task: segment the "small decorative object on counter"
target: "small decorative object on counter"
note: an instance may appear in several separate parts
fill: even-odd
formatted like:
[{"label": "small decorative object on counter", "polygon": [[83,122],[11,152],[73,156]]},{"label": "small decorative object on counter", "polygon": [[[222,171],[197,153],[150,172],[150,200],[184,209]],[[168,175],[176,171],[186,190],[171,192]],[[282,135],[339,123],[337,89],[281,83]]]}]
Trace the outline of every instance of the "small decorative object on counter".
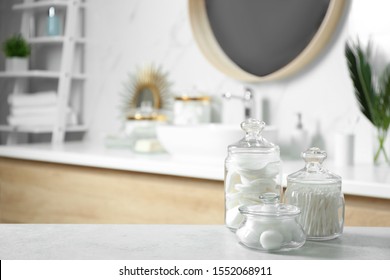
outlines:
[{"label": "small decorative object on counter", "polygon": [[285,194],[284,203],[294,205],[301,209],[301,213],[299,220],[305,230],[308,240],[327,240],[335,238],[341,235],[343,231],[345,203],[343,194],[341,188],[342,182],[341,177],[330,172],[321,166],[326,157],[326,153],[318,148],[313,147],[302,153],[302,157],[306,163],[306,167],[292,174],[287,177],[287,188]]},{"label": "small decorative object on counter", "polygon": [[241,123],[241,127],[246,133],[245,137],[235,144],[228,146],[228,155],[225,161],[225,222],[228,228],[235,231],[243,220],[244,216],[239,211],[239,207],[245,205],[255,204],[260,202],[259,196],[265,193],[276,193],[280,198],[281,192],[281,169],[280,150],[278,146],[268,141],[262,137],[261,133],[265,126],[265,122],[255,119],[248,119]]},{"label": "small decorative object on counter", "polygon": [[[381,164],[390,165],[390,156],[388,155],[387,140],[389,134],[390,126],[390,63],[384,60],[385,57],[372,57],[374,47],[370,41],[366,47],[362,46],[359,40],[356,42],[347,42],[345,48],[345,54],[347,61],[349,72],[354,88],[354,92],[360,108],[361,113],[371,122],[376,131],[375,135],[376,137],[374,157],[373,158],[374,164],[379,165]],[[381,68],[385,69],[380,73],[374,70],[373,63],[375,61],[380,62]]]},{"label": "small decorative object on counter", "polygon": [[135,113],[128,115],[125,129],[126,133],[130,138],[131,146],[134,152],[139,153],[158,153],[165,152],[161,145],[157,138],[156,127],[158,123],[167,121],[164,115],[159,114],[151,108],[151,103],[147,101],[143,101],[140,109],[136,110]]},{"label": "small decorative object on counter", "polygon": [[174,124],[179,125],[199,124],[204,123],[209,123],[211,120],[211,112],[210,97],[208,96],[199,94],[197,91],[193,90],[193,92],[175,97],[174,100]]},{"label": "small decorative object on counter", "polygon": [[300,210],[297,206],[283,204],[279,203],[279,196],[275,193],[267,193],[259,196],[263,203],[240,207],[239,210],[244,217],[244,221],[236,231],[236,236],[241,243],[248,247],[265,251],[285,251],[298,248],[304,245],[306,238],[304,231],[298,220]]}]

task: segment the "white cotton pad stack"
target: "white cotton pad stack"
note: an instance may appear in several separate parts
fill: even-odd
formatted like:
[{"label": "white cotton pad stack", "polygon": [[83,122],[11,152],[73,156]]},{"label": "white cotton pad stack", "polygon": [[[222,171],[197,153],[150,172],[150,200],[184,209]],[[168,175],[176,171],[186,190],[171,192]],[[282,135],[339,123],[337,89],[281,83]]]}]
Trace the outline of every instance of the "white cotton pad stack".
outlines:
[{"label": "white cotton pad stack", "polygon": [[239,157],[229,165],[229,170],[226,176],[225,186],[226,198],[226,223],[228,227],[236,229],[241,224],[243,217],[238,209],[240,206],[260,203],[260,195],[268,192],[279,193],[276,178],[279,173],[279,162],[264,164],[259,163],[258,156],[243,156]]}]

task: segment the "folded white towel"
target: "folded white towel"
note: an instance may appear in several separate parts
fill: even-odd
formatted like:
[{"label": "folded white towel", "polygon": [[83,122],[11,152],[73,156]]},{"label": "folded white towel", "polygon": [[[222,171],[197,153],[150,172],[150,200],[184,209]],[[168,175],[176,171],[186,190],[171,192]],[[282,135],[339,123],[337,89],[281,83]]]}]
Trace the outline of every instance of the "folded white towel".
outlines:
[{"label": "folded white towel", "polygon": [[57,102],[57,96],[56,92],[52,91],[47,91],[49,92],[28,93],[24,93],[16,94],[9,95],[8,100],[9,104],[16,107],[17,106],[34,106],[55,105]]},{"label": "folded white towel", "polygon": [[[53,114],[43,114],[20,116],[11,116],[13,115],[8,116],[8,123],[13,126],[52,126],[56,124],[57,118],[57,114],[55,113]],[[77,117],[75,113],[70,111],[67,115],[66,125],[76,125],[77,123]]]},{"label": "folded white towel", "polygon": [[23,116],[36,115],[40,115],[55,114],[57,111],[57,105],[47,105],[45,106],[11,106],[10,109],[10,115],[13,116]]}]

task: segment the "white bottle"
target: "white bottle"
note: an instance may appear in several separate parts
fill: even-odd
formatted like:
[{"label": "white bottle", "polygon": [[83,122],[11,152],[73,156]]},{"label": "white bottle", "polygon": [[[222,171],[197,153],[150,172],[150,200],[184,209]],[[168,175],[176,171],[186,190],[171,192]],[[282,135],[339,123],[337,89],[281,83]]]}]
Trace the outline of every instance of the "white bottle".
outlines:
[{"label": "white bottle", "polygon": [[307,131],[303,128],[302,119],[302,115],[301,113],[297,113],[298,118],[298,122],[296,127],[293,131],[292,133],[291,144],[291,149],[290,153],[292,157],[297,158],[299,158],[301,153],[302,152],[308,149],[308,135]]}]

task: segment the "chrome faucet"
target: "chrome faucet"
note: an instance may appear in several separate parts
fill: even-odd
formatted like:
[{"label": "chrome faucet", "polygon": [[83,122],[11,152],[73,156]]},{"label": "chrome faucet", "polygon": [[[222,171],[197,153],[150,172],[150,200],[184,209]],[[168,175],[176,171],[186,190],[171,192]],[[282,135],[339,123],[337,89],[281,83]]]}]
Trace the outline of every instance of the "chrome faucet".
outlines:
[{"label": "chrome faucet", "polygon": [[242,97],[240,96],[234,95],[229,92],[223,93],[222,97],[228,100],[233,99],[238,99],[243,101],[244,107],[244,111],[245,119],[251,118],[255,117],[255,102],[253,101],[254,97],[253,91],[250,87],[245,87],[244,89],[244,93]]}]

